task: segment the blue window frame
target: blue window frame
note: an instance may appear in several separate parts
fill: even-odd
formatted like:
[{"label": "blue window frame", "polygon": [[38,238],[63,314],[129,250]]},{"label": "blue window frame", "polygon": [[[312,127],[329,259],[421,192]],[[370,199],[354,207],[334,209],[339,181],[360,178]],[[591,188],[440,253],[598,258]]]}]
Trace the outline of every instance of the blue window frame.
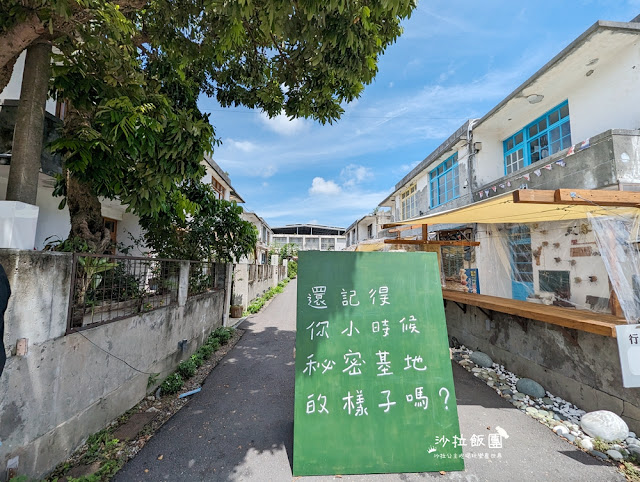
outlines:
[{"label": "blue window frame", "polygon": [[460,193],[457,152],[431,171],[429,175],[430,181],[430,208],[438,206],[458,197]]},{"label": "blue window frame", "polygon": [[503,141],[505,169],[506,175],[547,157],[571,146],[571,138],[568,101],[565,101]]}]

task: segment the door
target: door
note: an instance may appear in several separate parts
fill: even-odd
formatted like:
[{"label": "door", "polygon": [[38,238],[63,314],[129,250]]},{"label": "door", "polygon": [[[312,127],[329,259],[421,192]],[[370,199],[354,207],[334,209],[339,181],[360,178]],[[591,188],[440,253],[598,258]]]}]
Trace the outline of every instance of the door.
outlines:
[{"label": "door", "polygon": [[529,295],[533,294],[533,272],[531,242],[530,229],[525,225],[518,225],[509,229],[509,240],[511,260],[512,298],[519,300],[525,300]]}]

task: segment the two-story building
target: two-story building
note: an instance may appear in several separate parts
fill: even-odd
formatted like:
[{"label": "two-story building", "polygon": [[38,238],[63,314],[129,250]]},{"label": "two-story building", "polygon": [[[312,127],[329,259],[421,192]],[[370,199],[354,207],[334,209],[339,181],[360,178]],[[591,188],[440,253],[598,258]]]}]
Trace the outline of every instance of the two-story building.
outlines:
[{"label": "two-story building", "polygon": [[357,246],[360,243],[378,239],[383,231],[382,226],[392,221],[391,211],[387,210],[378,210],[370,214],[364,216],[355,221],[347,228],[345,233],[346,241],[346,248]]},{"label": "two-story building", "polygon": [[403,237],[422,236],[422,225],[428,224],[428,238],[438,243],[444,287],[466,290],[470,270],[482,293],[501,297],[605,311],[610,311],[613,295],[602,254],[586,215],[569,212],[555,217],[548,214],[563,207],[549,206],[536,215],[524,215],[496,208],[480,217],[444,215],[432,218],[434,214],[452,213],[475,203],[484,203],[517,189],[552,190],[563,188],[597,190],[640,191],[640,109],[635,108],[640,98],[640,17],[629,23],[598,21],[481,118],[468,120],[399,182],[380,206],[392,208],[393,221],[416,226],[403,232]]},{"label": "two-story building", "polygon": [[254,212],[245,211],[241,216],[244,220],[252,223],[255,227],[258,233],[256,246],[253,255],[242,261],[252,264],[269,264],[272,262],[269,258],[269,247],[273,240],[273,232],[272,230],[266,221]]}]

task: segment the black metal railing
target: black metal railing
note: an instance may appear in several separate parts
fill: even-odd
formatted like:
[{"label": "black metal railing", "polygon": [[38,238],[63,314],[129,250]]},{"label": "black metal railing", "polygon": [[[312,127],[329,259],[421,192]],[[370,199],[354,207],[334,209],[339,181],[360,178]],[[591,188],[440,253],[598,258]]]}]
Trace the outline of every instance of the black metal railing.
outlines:
[{"label": "black metal railing", "polygon": [[190,261],[189,277],[188,296],[189,297],[215,290],[224,289],[226,272],[226,265],[222,263],[206,262],[202,262]]},{"label": "black metal railing", "polygon": [[178,304],[178,291],[180,272],[180,262],[175,260],[109,255],[74,254],[72,266],[71,297],[68,310],[67,333],[77,331],[165,307]]}]

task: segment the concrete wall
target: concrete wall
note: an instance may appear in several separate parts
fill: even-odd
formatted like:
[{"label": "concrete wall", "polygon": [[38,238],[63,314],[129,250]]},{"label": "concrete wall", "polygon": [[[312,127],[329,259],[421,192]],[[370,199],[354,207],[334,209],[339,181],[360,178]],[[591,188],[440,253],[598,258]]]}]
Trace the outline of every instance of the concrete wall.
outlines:
[{"label": "concrete wall", "polygon": [[[562,151],[515,172],[510,175],[492,179],[488,184],[480,184],[485,180],[479,179],[474,169],[474,184],[473,201],[481,200],[478,193],[497,185],[497,193],[490,192],[491,197],[518,188],[550,190],[561,188],[592,189],[618,189],[618,183],[640,184],[640,130],[607,130],[591,137],[589,147],[581,150],[566,158],[566,150]],[[563,168],[554,163],[563,158],[566,164]],[[552,163],[552,170],[541,169],[544,165]],[[527,181],[521,177],[525,174],[529,174],[531,178]],[[541,168],[540,177],[533,172]],[[505,188],[500,188],[498,184],[504,184]],[[511,182],[511,186],[506,186],[507,182]]]},{"label": "concrete wall", "polygon": [[575,330],[569,330],[539,321],[523,319],[496,312],[493,321],[489,321],[486,315],[476,307],[468,306],[466,315],[455,303],[448,302],[445,310],[449,337],[454,337],[461,343],[474,350],[479,350],[490,355],[494,362],[501,364],[520,377],[532,378],[541,384],[546,390],[575,404],[586,411],[605,409],[617,413],[626,421],[632,431],[640,432],[640,390],[623,388],[616,339]]},{"label": "concrete wall", "polygon": [[[279,276],[279,270],[280,266],[276,265],[272,265],[273,271],[273,277],[268,277],[262,280],[258,279],[257,275],[255,281],[249,281],[249,268],[252,264],[243,263],[234,265],[233,285],[234,283],[233,291],[234,295],[238,295],[242,296],[242,307],[246,310],[249,304],[255,299],[261,296],[271,288],[275,286],[286,277],[286,264],[283,276]],[[277,256],[273,258],[277,261]],[[266,265],[264,265],[266,270]]]},{"label": "concrete wall", "polygon": [[[148,374],[136,372],[113,356],[119,357],[140,371],[160,374],[159,381],[168,375],[180,361],[193,353],[213,329],[222,324],[225,291],[221,290],[187,298],[185,289],[188,269],[181,269],[181,292],[179,304],[65,336],[71,272],[71,256],[67,254],[6,250],[0,250],[0,262],[8,273],[12,291],[5,319],[6,326],[7,364],[0,380],[0,477],[2,481],[8,459],[19,456],[19,473],[39,478],[67,457],[91,434],[96,432],[140,401],[147,393]],[[20,338],[28,338],[28,353],[24,356],[15,355],[16,340]],[[183,339],[189,340],[183,352],[178,343]],[[87,338],[113,355],[109,355],[89,342]]]}]

